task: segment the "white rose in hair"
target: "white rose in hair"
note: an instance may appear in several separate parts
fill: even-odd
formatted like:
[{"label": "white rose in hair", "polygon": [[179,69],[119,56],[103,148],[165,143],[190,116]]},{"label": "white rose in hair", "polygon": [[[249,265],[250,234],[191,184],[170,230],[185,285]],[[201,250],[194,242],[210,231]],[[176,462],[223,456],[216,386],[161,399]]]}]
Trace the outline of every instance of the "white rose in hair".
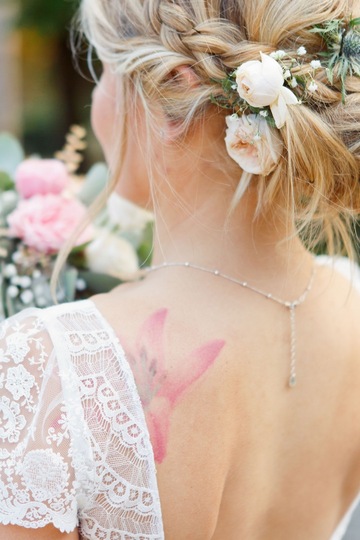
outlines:
[{"label": "white rose in hair", "polygon": [[246,62],[239,67],[236,72],[236,80],[240,97],[246,101],[249,105],[259,108],[270,106],[277,128],[281,128],[285,124],[287,115],[287,105],[294,105],[299,104],[298,100],[292,91],[284,86],[284,76],[282,68],[277,61],[264,53],[260,53],[261,57],[261,61],[250,61]]},{"label": "white rose in hair", "polygon": [[233,160],[240,166],[242,170],[254,174],[260,174],[265,176],[271,173],[275,168],[281,156],[283,148],[282,140],[277,130],[270,127],[266,120],[258,115],[251,114],[241,116],[233,115],[226,117],[227,128],[225,141],[228,153]]}]

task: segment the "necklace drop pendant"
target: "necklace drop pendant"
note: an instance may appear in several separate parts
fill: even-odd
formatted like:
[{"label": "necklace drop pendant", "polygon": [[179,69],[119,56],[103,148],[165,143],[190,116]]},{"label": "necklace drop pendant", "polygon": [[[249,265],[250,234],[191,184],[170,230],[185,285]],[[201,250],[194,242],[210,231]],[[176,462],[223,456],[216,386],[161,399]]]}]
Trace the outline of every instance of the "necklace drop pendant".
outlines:
[{"label": "necklace drop pendant", "polygon": [[193,264],[188,261],[185,262],[172,262],[170,263],[164,262],[158,266],[152,266],[146,270],[148,273],[162,268],[171,267],[184,267],[191,268],[217,276],[232,282],[250,290],[274,302],[283,306],[288,310],[290,317],[290,375],[288,381],[288,385],[291,389],[295,387],[297,383],[296,368],[296,308],[304,302],[313,285],[316,268],[314,263],[312,273],[310,280],[306,289],[298,299],[291,301],[285,301],[276,297],[272,294],[259,289],[245,281],[241,281],[231,277],[223,273],[217,269],[211,269]]}]

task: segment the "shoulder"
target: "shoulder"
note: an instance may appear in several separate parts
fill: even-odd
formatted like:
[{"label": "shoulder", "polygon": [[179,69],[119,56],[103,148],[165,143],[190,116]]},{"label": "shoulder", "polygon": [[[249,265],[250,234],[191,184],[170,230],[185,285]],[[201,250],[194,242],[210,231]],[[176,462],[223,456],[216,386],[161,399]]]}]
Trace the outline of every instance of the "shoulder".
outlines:
[{"label": "shoulder", "polygon": [[1,352],[1,363],[8,363],[11,356],[16,364],[21,362],[28,352],[29,345],[44,332],[44,324],[40,309],[30,308],[16,315],[2,321],[0,325],[0,340],[2,345]]},{"label": "shoulder", "polygon": [[[360,268],[358,264],[344,257],[338,257],[320,256],[315,259],[318,274],[320,274],[320,282],[319,293],[316,298],[322,303],[325,320],[328,316],[341,327],[345,328],[348,335],[354,338],[358,335],[357,328],[357,322],[360,318]],[[360,335],[359,340],[356,346],[360,348]],[[329,329],[333,328],[333,324],[329,324]]]},{"label": "shoulder", "polygon": [[66,352],[74,351],[79,345],[79,339],[84,334],[94,332],[93,342],[102,328],[101,320],[96,316],[96,309],[91,303],[83,302],[55,306],[45,309],[29,308],[3,321],[0,325],[0,376],[4,377],[5,370],[9,373],[22,372],[26,369],[30,369],[38,379],[43,377],[46,369],[50,369],[55,360],[61,364],[65,363]]},{"label": "shoulder", "polygon": [[131,500],[132,516],[128,527],[141,531],[145,508],[153,522],[153,529],[161,530],[160,512],[153,457],[140,401],[131,372],[119,343],[112,329],[90,300],[39,310],[27,310],[3,322],[0,329],[0,385],[3,389],[0,401],[0,413],[7,419],[0,426],[0,523],[18,525],[28,528],[39,528],[51,523],[62,531],[71,532],[79,523],[86,534],[90,526],[99,535],[109,526],[115,529],[121,529],[121,509],[128,511]]},{"label": "shoulder", "polygon": [[0,431],[0,438],[3,442],[7,440],[13,443],[19,440],[21,430],[25,425],[25,417],[19,413],[23,410],[29,412],[35,412],[42,381],[49,366],[53,348],[52,342],[45,328],[40,310],[31,308],[3,321],[0,326],[0,386],[3,390],[0,400],[2,407],[11,409],[17,416],[16,422],[12,424],[13,429],[7,430],[3,427]]},{"label": "shoulder", "polygon": [[[102,321],[96,316],[97,312],[95,306],[90,302],[84,301],[82,302],[76,302],[54,306],[45,309],[33,308],[29,308],[4,320],[0,324],[1,362],[6,364],[9,360],[9,353],[15,363],[21,362],[28,353],[31,346],[35,346],[38,352],[42,349],[41,344],[47,345],[49,349],[53,349],[54,345],[52,337],[55,337],[56,329],[63,328],[63,333],[75,331],[80,332],[87,328],[93,330],[102,326]],[[8,354],[4,356],[4,345]]]},{"label": "shoulder", "polygon": [[360,266],[356,262],[352,261],[345,257],[331,257],[324,255],[315,258],[315,264],[319,267],[324,267],[329,269],[333,275],[341,276],[344,279],[351,285],[351,287],[360,292]]},{"label": "shoulder", "polygon": [[317,268],[318,280],[319,285],[317,289],[318,293],[316,297],[323,305],[323,309],[333,313],[340,317],[343,324],[347,326],[350,331],[353,331],[353,326],[360,316],[360,268],[358,264],[344,257],[338,257],[320,256],[315,258],[315,263]]},{"label": "shoulder", "polygon": [[77,527],[77,506],[82,494],[82,487],[75,479],[75,465],[71,456],[75,449],[70,433],[70,422],[76,415],[71,412],[63,392],[63,385],[58,372],[58,366],[53,341],[47,327],[45,319],[47,310],[42,310],[30,308],[2,322],[0,329],[0,414],[1,418],[0,431],[1,450],[0,455],[0,522],[5,525],[12,524],[30,528],[37,528],[52,524],[61,531],[70,532]]},{"label": "shoulder", "polygon": [[[332,379],[336,381],[347,381],[347,385],[343,388],[345,397],[354,404],[356,410],[358,406],[358,401],[360,377],[360,334],[358,328],[360,317],[360,269],[357,264],[344,257],[332,258],[325,256],[315,258],[318,266],[319,285],[307,312],[307,318],[311,323],[309,339],[321,340],[326,346],[326,351],[323,356],[326,360],[327,365],[322,368],[329,372],[332,368],[337,375]],[[354,393],[350,391],[354,386]],[[333,358],[333,364],[329,360]]]}]

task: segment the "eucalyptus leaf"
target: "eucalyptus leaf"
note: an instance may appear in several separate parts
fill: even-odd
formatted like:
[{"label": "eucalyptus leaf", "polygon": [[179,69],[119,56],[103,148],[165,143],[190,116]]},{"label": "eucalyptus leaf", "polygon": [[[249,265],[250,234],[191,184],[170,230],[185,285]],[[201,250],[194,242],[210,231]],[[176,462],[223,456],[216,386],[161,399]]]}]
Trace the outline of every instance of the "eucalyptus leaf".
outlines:
[{"label": "eucalyptus leaf", "polygon": [[107,184],[108,180],[108,169],[105,163],[97,163],[91,168],[85,178],[83,186],[78,196],[81,201],[87,206],[90,206],[105,188]]},{"label": "eucalyptus leaf", "polygon": [[[19,198],[18,193],[13,190],[7,190],[9,191],[0,192],[0,216],[5,219],[16,207],[18,203]],[[1,172],[0,177],[1,179]]]},{"label": "eucalyptus leaf", "polygon": [[16,138],[10,134],[4,132],[0,134],[0,171],[7,173],[11,177],[13,177],[16,169],[19,164],[25,159],[25,155],[22,146]]},{"label": "eucalyptus leaf", "polygon": [[9,174],[0,170],[0,192],[8,191],[10,190],[14,190],[15,185],[13,180]]}]

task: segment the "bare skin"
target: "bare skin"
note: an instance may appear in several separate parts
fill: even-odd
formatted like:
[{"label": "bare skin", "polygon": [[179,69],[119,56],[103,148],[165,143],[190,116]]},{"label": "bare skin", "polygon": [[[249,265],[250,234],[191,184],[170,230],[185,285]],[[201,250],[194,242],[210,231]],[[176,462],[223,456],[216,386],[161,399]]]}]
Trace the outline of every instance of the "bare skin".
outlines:
[{"label": "bare skin", "polygon": [[[165,538],[173,540],[257,540],[290,539],[329,540],[331,534],[360,488],[360,437],[356,428],[360,422],[359,402],[360,368],[356,351],[360,345],[354,328],[360,314],[360,301],[357,294],[349,295],[349,285],[343,278],[326,268],[319,268],[313,290],[298,315],[298,385],[291,391],[286,386],[289,364],[288,317],[281,308],[215,277],[198,275],[194,270],[182,269],[150,276],[143,282],[121,287],[110,294],[93,298],[98,308],[114,328],[126,350],[130,365],[134,368],[133,356],[145,322],[166,305],[168,309],[166,330],[162,337],[166,378],[161,387],[164,394],[172,375],[187,369],[186,361],[194,350],[219,335],[226,344],[213,363],[197,381],[190,383],[170,413],[164,455],[157,464],[158,479],[165,529]],[[35,531],[12,527],[1,527],[0,532],[11,540],[31,539],[76,540],[78,532],[65,536],[51,526]],[[156,455],[157,442],[149,420],[149,412],[158,411],[160,416],[168,410],[156,395],[144,407]],[[140,395],[147,392],[152,372],[133,369]],[[149,339],[149,352],[155,352]]]},{"label": "bare skin", "polygon": [[[164,338],[165,369],[169,374],[163,384],[186,363],[192,351],[214,339],[224,341],[225,345],[202,377],[188,387],[170,415],[165,457],[158,464],[158,478],[165,528],[165,538],[172,540],[308,540],[328,540],[360,488],[360,434],[359,430],[360,342],[355,326],[360,317],[360,296],[354,292],[349,296],[349,283],[328,268],[318,268],[312,291],[297,313],[298,386],[291,391],[287,386],[290,359],[288,314],[284,308],[224,280],[191,269],[169,268],[147,276],[143,282],[123,286],[109,295],[95,298],[96,304],[115,329],[125,348],[141,394],[144,377],[139,377],[134,363],[139,333],[147,319],[163,308],[168,313]],[[255,220],[256,192],[252,185],[229,220],[228,208],[240,171],[227,161],[225,168],[218,167],[218,147],[223,131],[223,119],[214,115],[199,131],[193,130],[187,146],[171,145],[171,131],[165,149],[161,140],[155,150],[157,167],[155,172],[157,229],[153,262],[188,261],[224,272],[285,299],[297,299],[307,286],[314,261],[293,233],[293,227],[281,211],[282,203]],[[137,201],[137,181],[129,172],[134,161],[138,164],[139,145],[131,139],[118,192]],[[106,126],[99,122],[98,135],[105,149],[111,147]],[[157,442],[152,433],[149,406],[144,405],[155,451]],[[161,407],[155,396],[151,409]],[[104,86],[111,84],[109,77],[105,75]],[[166,122],[162,130],[168,134]]]},{"label": "bare skin", "polygon": [[[297,312],[297,386],[291,390],[287,387],[290,366],[289,317],[285,308],[223,279],[188,268],[167,268],[147,276],[145,280],[124,285],[109,294],[93,298],[95,304],[117,333],[131,365],[143,403],[156,458],[166,540],[328,540],[360,488],[360,414],[359,399],[360,377],[360,338],[356,328],[360,315],[360,296],[355,291],[349,295],[349,282],[327,268],[319,268],[310,295]],[[313,260],[293,233],[293,228],[281,211],[282,204],[255,220],[256,192],[251,186],[229,220],[228,209],[240,171],[227,160],[219,167],[218,145],[223,136],[223,118],[214,116],[191,134],[186,146],[172,145],[170,132],[166,146],[154,136],[156,167],[153,180],[156,192],[157,235],[155,239],[154,262],[189,261],[242,279],[285,300],[298,298],[309,282]],[[139,159],[144,144],[140,128],[137,139],[131,134],[118,191],[139,204],[149,199],[149,189],[144,160]],[[104,123],[113,121],[112,83],[107,72],[95,95],[94,122],[97,134],[111,162],[113,126]],[[37,531],[28,531],[27,540],[38,539]],[[52,532],[47,538],[74,538]],[[12,535],[12,529],[6,528],[6,538],[22,538]]]},{"label": "bare skin", "polygon": [[[137,322],[164,304],[170,310],[166,333],[165,362],[169,375],[184,367],[188,353],[205,340],[219,335],[226,342],[219,356],[198,382],[191,384],[171,413],[169,435],[166,441],[166,456],[158,465],[158,478],[166,535],[170,540],[239,540],[257,540],[290,539],[329,540],[331,534],[360,489],[360,433],[356,428],[360,421],[359,399],[360,367],[358,359],[359,339],[355,337],[355,322],[360,316],[360,298],[355,292],[348,299],[349,283],[326,268],[320,268],[311,295],[298,316],[298,385],[292,391],[286,386],[289,368],[288,318],[282,308],[210,276],[205,278],[190,270],[182,269],[151,276],[143,283],[120,289],[107,296],[95,297],[95,302],[122,339],[131,365],[139,328]],[[151,410],[166,411],[156,396],[151,404]],[[141,395],[144,378],[139,378],[135,369],[134,373]],[[174,283],[179,284],[181,295],[175,290]],[[152,437],[155,450],[158,440]],[[149,409],[145,405],[149,425]],[[115,303],[122,309],[114,310]]]}]

